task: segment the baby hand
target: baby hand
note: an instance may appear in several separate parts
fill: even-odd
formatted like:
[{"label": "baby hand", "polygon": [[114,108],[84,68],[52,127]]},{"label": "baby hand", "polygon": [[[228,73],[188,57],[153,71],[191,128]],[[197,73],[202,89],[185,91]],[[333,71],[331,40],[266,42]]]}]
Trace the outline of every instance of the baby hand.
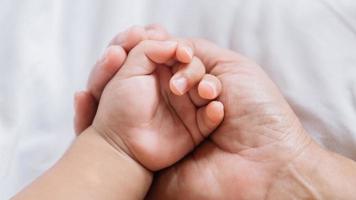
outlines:
[{"label": "baby hand", "polygon": [[[221,91],[221,84],[215,76],[205,74],[205,67],[198,58],[185,56],[178,43],[174,41],[161,41],[145,40],[130,51],[125,63],[104,89],[92,127],[116,148],[125,152],[148,169],[155,171],[169,166],[176,162],[189,152],[214,130],[223,120],[224,112],[222,103],[218,101],[209,101],[205,99],[215,99]],[[173,59],[189,63],[180,63],[171,68],[166,63]],[[172,71],[176,72],[172,78]]]}]

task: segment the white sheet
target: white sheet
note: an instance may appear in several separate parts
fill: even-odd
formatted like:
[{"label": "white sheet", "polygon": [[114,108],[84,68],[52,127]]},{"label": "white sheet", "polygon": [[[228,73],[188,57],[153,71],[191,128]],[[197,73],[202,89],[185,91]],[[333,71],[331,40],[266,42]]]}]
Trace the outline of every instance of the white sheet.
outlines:
[{"label": "white sheet", "polygon": [[67,148],[73,138],[72,121],[72,96],[75,90],[83,88],[92,65],[100,55],[107,43],[115,33],[133,24],[160,23],[167,27],[170,32],[182,36],[195,36],[207,38],[223,46],[240,52],[254,59],[261,64],[281,89],[311,135],[323,146],[356,160],[356,0],[301,0],[297,1],[275,0],[221,0],[217,1],[193,0],[130,0],[82,1],[56,0],[18,1],[2,0],[0,8],[0,179],[0,199],[7,199],[53,164]]}]

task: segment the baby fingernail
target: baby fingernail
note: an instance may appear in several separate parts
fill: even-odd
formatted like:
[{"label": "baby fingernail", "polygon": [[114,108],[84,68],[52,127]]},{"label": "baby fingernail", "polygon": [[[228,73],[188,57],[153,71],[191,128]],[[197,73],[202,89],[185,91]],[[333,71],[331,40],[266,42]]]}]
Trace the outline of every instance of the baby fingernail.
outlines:
[{"label": "baby fingernail", "polygon": [[179,78],[174,79],[172,84],[179,93],[180,94],[184,94],[185,91],[188,85],[188,83],[187,79],[183,77],[179,77]]}]

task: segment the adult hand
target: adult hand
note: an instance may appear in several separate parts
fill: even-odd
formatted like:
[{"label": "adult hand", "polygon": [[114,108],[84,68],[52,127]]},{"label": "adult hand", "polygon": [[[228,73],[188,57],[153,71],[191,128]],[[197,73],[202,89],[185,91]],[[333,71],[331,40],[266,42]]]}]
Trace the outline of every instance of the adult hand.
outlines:
[{"label": "adult hand", "polygon": [[207,72],[219,78],[223,85],[223,89],[219,99],[225,105],[225,119],[218,129],[197,149],[181,162],[159,174],[156,179],[150,194],[152,199],[254,199],[264,199],[270,195],[279,176],[288,173],[288,165],[296,158],[311,144],[312,140],[306,133],[293,112],[275,85],[257,64],[234,52],[220,48],[209,42],[199,39],[185,41],[194,49],[196,56],[200,58],[207,68]]},{"label": "adult hand", "polygon": [[[281,94],[277,87],[257,64],[237,53],[219,47],[207,41],[200,39],[185,40],[194,49],[195,55],[201,59],[207,68],[207,72],[219,78],[222,84],[223,90],[218,99],[225,105],[225,118],[221,125],[193,152],[182,161],[156,175],[147,199],[352,199],[356,173],[355,163],[350,160],[323,150],[315,143],[303,128],[297,117]],[[346,181],[343,187],[338,186],[344,181]],[[344,188],[344,193],[340,191]]]},{"label": "adult hand", "polygon": [[[192,154],[187,157],[181,162],[159,173],[154,180],[154,184],[147,198],[152,199],[274,199],[299,198],[339,198],[342,194],[346,196],[352,195],[352,180],[346,186],[337,182],[355,177],[355,162],[321,149],[307,134],[277,88],[259,66],[238,54],[218,47],[206,41],[197,39],[186,41],[186,44],[194,48],[194,52],[205,64],[208,72],[218,77],[223,82],[223,89],[220,100],[225,104],[225,119],[218,130]],[[343,189],[343,192],[332,192],[333,187],[328,178],[334,182],[334,190]],[[338,170],[338,174],[331,178],[330,174],[336,174],[329,170]],[[323,190],[328,190],[328,195],[322,195]],[[96,108],[85,109],[95,113]],[[205,101],[201,101],[199,105],[204,105]],[[157,32],[165,33],[162,29]],[[190,98],[195,99],[193,94]],[[320,166],[321,161],[325,164]],[[79,109],[79,113],[84,111]],[[315,174],[320,175],[315,178]]]},{"label": "adult hand", "polygon": [[[95,118],[91,126],[115,147],[125,152],[148,169],[155,171],[166,167],[176,162],[195,147],[219,125],[223,118],[223,105],[217,101],[211,101],[206,105],[197,107],[187,94],[183,92],[199,84],[199,88],[203,88],[203,93],[210,83],[219,84],[218,80],[213,76],[205,77],[205,68],[197,57],[184,58],[187,56],[178,51],[181,47],[176,41],[164,41],[144,40],[130,51],[124,64],[106,86],[102,94]],[[192,59],[189,63],[176,64],[177,70],[173,77],[171,68],[165,64],[174,58],[182,63],[181,58],[185,61]],[[210,98],[215,98],[221,92],[217,90]],[[183,86],[181,79],[185,79]],[[181,95],[175,95],[172,91]]]}]

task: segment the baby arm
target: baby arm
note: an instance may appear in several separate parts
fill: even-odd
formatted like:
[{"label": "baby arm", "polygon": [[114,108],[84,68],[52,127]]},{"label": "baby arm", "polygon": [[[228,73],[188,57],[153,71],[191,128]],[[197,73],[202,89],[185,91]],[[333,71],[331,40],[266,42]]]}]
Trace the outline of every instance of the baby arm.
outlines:
[{"label": "baby arm", "polygon": [[[76,140],[59,162],[24,190],[14,197],[14,199],[142,199],[145,195],[152,181],[152,172],[146,168],[157,170],[172,164],[189,152],[190,148],[189,141],[180,146],[182,154],[178,155],[174,160],[157,160],[149,161],[150,157],[143,159],[142,155],[138,155],[137,152],[132,153],[132,145],[129,147],[122,137],[125,132],[116,132],[124,129],[115,130],[115,135],[102,134],[108,129],[103,128],[102,120],[106,125],[115,124],[120,124],[120,128],[126,125],[118,121],[109,122],[104,120],[119,120],[107,115],[114,113],[122,108],[116,108],[115,112],[106,112],[105,109],[111,110],[113,105],[126,100],[120,98],[118,103],[113,99],[106,97],[106,103],[100,102],[99,110],[100,115],[96,117],[95,126],[92,126],[85,130]],[[117,77],[133,80],[138,80],[138,78],[153,78],[154,64],[145,57],[134,57],[141,54],[139,49],[132,56],[131,62],[135,65],[124,65]],[[221,115],[222,110],[220,104],[215,102],[200,109],[200,115],[202,120],[201,125],[206,129],[202,132],[210,133],[221,122],[223,115]],[[144,52],[153,60],[162,63],[169,60],[175,51],[176,45],[168,45],[167,51],[172,53],[166,53],[160,48],[156,51],[152,48],[143,48],[150,52]],[[189,83],[200,81],[198,77],[206,81],[217,81],[213,77],[207,78],[202,74],[189,81]],[[148,140],[147,143],[151,145],[158,144],[157,141]],[[166,142],[176,143],[175,137],[173,137]],[[183,72],[190,68],[188,67],[177,71]],[[137,118],[124,118],[129,120],[141,120]],[[145,104],[147,99],[141,99],[142,104]],[[163,163],[157,166],[155,162]],[[115,91],[110,91],[106,96]],[[142,98],[142,96],[136,96],[136,98]],[[142,60],[141,66],[138,61]],[[150,47],[161,47],[159,45]],[[122,105],[125,107],[131,106],[129,105]],[[213,93],[218,94],[219,90]],[[145,114],[140,110],[140,114]],[[148,77],[144,77],[147,73]],[[137,107],[133,106],[133,110]],[[158,154],[157,158],[161,158]],[[151,167],[158,166],[158,168]]]},{"label": "baby arm", "polygon": [[69,149],[61,159],[50,169],[25,189],[15,196],[13,199],[83,199],[142,199],[145,195],[151,183],[152,177],[152,173],[143,167],[124,152],[112,147],[105,139],[92,128],[88,128],[77,138]]}]

